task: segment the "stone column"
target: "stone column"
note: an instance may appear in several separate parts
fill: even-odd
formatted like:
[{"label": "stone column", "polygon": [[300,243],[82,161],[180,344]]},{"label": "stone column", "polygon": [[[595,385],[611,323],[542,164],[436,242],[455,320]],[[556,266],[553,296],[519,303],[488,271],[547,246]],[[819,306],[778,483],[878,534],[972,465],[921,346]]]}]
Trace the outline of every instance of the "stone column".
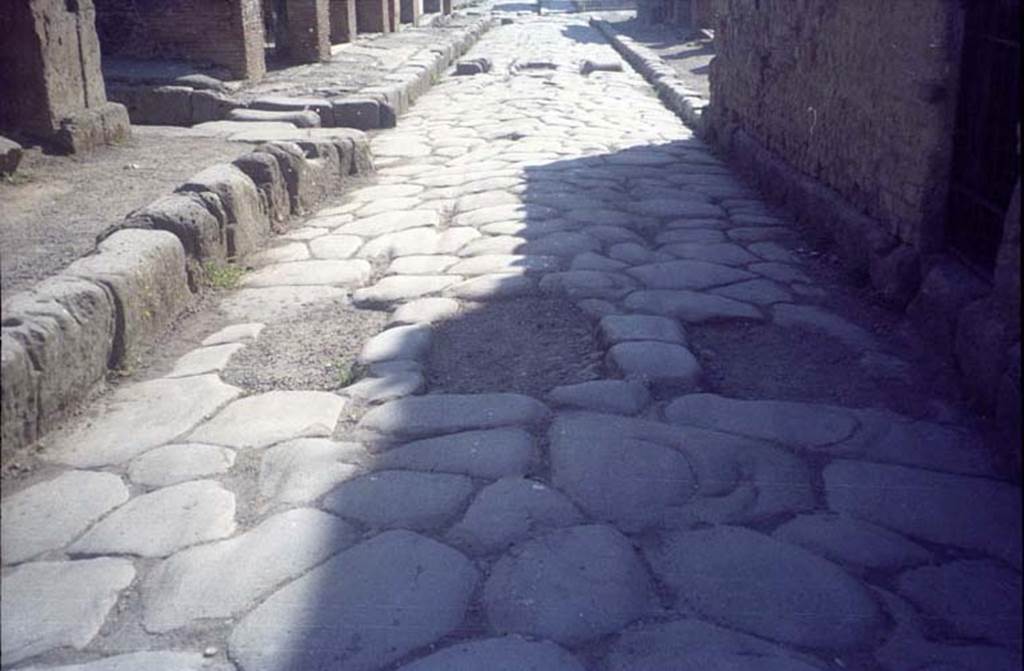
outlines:
[{"label": "stone column", "polygon": [[350,42],[355,39],[357,29],[356,6],[355,0],[330,0],[330,40],[332,44]]},{"label": "stone column", "polygon": [[60,150],[75,153],[100,145],[124,140],[131,135],[126,107],[108,101],[101,69],[99,42],[95,28],[95,10],[92,0],[78,0],[72,3],[65,0],[4,0],[0,5],[0,87],[0,128],[51,142]]},{"label": "stone column", "polygon": [[424,0],[400,0],[400,19],[402,23],[416,24],[421,16],[424,12]]},{"label": "stone column", "polygon": [[441,0],[423,0],[423,7],[424,13],[441,13]]},{"label": "stone column", "polygon": [[289,60],[299,63],[310,63],[330,60],[330,24],[328,0],[287,0],[287,56]]},{"label": "stone column", "polygon": [[357,31],[361,33],[372,32],[389,33],[390,29],[388,17],[388,5],[391,0],[354,0],[356,4]]},{"label": "stone column", "polygon": [[401,0],[388,0],[387,6],[388,14],[388,25],[390,31],[394,32],[399,30],[400,26]]},{"label": "stone column", "polygon": [[452,0],[442,0],[442,13],[446,15],[452,14],[453,10],[453,4]]}]

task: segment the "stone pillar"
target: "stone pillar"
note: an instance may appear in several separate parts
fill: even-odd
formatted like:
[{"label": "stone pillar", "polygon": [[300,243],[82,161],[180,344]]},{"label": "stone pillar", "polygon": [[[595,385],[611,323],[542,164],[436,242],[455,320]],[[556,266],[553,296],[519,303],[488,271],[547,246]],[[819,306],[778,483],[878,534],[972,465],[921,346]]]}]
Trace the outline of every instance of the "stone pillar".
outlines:
[{"label": "stone pillar", "polygon": [[423,0],[423,7],[424,13],[441,13],[441,0]]},{"label": "stone pillar", "polygon": [[400,0],[400,19],[402,23],[409,23],[415,25],[419,20],[424,11],[424,0]]},{"label": "stone pillar", "polygon": [[390,31],[394,32],[399,30],[400,26],[401,0],[388,0],[387,6],[388,14],[388,25]]},{"label": "stone pillar", "polygon": [[355,39],[357,30],[356,7],[356,0],[330,0],[330,40],[331,44],[350,42]]},{"label": "stone pillar", "polygon": [[322,62],[330,60],[330,25],[328,0],[286,0],[287,22],[287,58],[293,62],[304,63]]},{"label": "stone pillar", "polygon": [[126,107],[108,101],[101,70],[99,42],[95,28],[95,11],[92,0],[4,0],[0,5],[0,97],[0,127],[51,142],[60,150],[75,153],[97,146],[127,139],[131,135]]},{"label": "stone pillar", "polygon": [[442,13],[446,15],[452,14],[453,10],[453,4],[452,0],[442,0]]},{"label": "stone pillar", "polygon": [[357,32],[362,33],[373,32],[386,33],[390,32],[390,23],[388,17],[390,0],[354,0],[356,4]]}]

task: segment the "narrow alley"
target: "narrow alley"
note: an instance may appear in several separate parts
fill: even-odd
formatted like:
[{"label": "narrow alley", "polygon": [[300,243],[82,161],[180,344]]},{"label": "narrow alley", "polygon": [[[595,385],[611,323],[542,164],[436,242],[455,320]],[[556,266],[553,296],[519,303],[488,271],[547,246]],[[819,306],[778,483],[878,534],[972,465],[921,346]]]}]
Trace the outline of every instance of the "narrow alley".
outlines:
[{"label": "narrow alley", "polygon": [[949,373],[899,329],[895,317],[852,286],[833,259],[681,122],[582,14],[551,12],[541,16],[509,13],[462,60],[487,59],[475,74],[447,74],[390,128],[371,133],[374,174],[247,259],[251,271],[180,325],[156,359],[43,441],[38,472],[4,492],[2,529],[4,669],[331,671],[636,671],[1013,670],[1021,668],[1021,490],[994,465],[982,426],[957,396]]}]

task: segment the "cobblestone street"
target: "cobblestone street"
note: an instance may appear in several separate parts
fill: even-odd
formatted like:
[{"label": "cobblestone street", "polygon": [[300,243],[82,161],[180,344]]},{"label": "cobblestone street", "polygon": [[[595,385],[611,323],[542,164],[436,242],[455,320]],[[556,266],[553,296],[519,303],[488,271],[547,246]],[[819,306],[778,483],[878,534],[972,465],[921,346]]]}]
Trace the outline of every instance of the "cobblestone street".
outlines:
[{"label": "cobblestone street", "polygon": [[[91,671],[464,671],[924,671],[1021,669],[1021,490],[992,465],[980,426],[930,364],[800,231],[672,114],[582,15],[521,15],[488,31],[464,59],[488,58],[489,72],[444,77],[389,129],[372,133],[373,176],[248,260],[254,269],[212,307],[218,321],[195,349],[103,397],[45,441],[44,467],[6,492],[2,502],[2,651],[4,668]],[[362,323],[357,363],[338,372],[336,389],[278,381],[251,387],[236,363],[262,345],[268,369],[288,351],[287,337],[266,345],[270,332],[312,331],[315,342]],[[349,316],[318,326],[316,312],[341,305]],[[310,369],[329,370],[337,363],[326,353],[303,360]]]}]

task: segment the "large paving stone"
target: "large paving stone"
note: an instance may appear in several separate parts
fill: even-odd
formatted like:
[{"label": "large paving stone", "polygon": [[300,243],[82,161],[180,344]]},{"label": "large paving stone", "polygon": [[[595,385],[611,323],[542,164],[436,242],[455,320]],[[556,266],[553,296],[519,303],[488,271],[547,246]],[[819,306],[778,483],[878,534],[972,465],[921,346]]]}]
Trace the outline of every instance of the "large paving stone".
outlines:
[{"label": "large paving stone", "polygon": [[472,495],[474,487],[470,478],[459,475],[396,470],[375,472],[352,479],[338,486],[323,499],[322,506],[339,515],[378,529],[391,529],[434,530],[449,523]]},{"label": "large paving stone", "polygon": [[176,361],[173,368],[166,376],[170,378],[190,376],[221,371],[226,367],[232,355],[245,345],[237,343],[225,344],[199,348],[191,351]]},{"label": "large paving stone", "polygon": [[681,258],[697,260],[713,263],[735,266],[741,266],[757,261],[757,258],[738,245],[731,243],[714,243],[710,244],[696,243],[676,243],[664,245],[658,249]]},{"label": "large paving stone", "polygon": [[650,401],[650,395],[643,384],[634,380],[595,380],[576,384],[556,387],[549,392],[547,400],[552,403],[575,407],[600,412],[633,415],[641,411]]},{"label": "large paving stone", "polygon": [[326,436],[331,434],[345,405],[345,398],[327,392],[307,391],[272,391],[240,399],[232,403],[213,418],[191,433],[189,439],[194,441],[240,448],[263,447],[285,440],[302,437]]},{"label": "large paving stone", "polygon": [[413,438],[476,429],[494,428],[513,425],[528,425],[541,421],[547,414],[547,408],[539,402],[527,396],[515,394],[434,394],[420,397],[399,399],[385,404],[366,413],[360,422],[362,428],[399,437]]},{"label": "large paving stone", "polygon": [[754,274],[725,265],[693,260],[677,260],[634,267],[627,272],[651,289],[680,289],[699,290],[750,279],[756,277]]},{"label": "large paving stone", "polygon": [[390,262],[385,272],[386,275],[435,275],[443,273],[458,261],[459,257],[448,255],[436,255],[414,254],[407,256],[399,257]]},{"label": "large paving stone", "polygon": [[394,661],[416,649],[439,640],[461,624],[479,573],[463,555],[444,545],[408,531],[390,531],[343,552],[275,593],[239,622],[230,637],[229,652],[243,671],[291,671],[295,669],[345,669],[349,671],[370,671]]},{"label": "large paving stone", "polygon": [[648,381],[652,384],[691,387],[696,386],[701,376],[701,367],[694,355],[686,348],[677,344],[655,341],[629,341],[612,345],[607,354],[607,361],[609,366],[620,372],[626,377]]},{"label": "large paving stone", "polygon": [[558,491],[534,480],[510,477],[502,479],[482,489],[471,504],[460,522],[451,529],[446,537],[450,542],[473,553],[488,554],[503,551],[509,546],[546,530],[576,525],[583,522],[582,516],[574,504]]},{"label": "large paving stone", "polygon": [[573,298],[595,298],[616,299],[628,293],[636,288],[635,282],[627,276],[620,273],[591,270],[571,270],[564,272],[555,272],[547,274],[542,278],[539,285],[542,290],[549,293],[560,294]]},{"label": "large paving stone", "polygon": [[130,462],[128,471],[129,479],[134,483],[148,486],[161,487],[226,472],[234,464],[235,456],[234,451],[224,447],[194,443],[168,445],[151,450]]},{"label": "large paving stone", "polygon": [[4,622],[0,632],[0,653],[5,666],[56,648],[65,647],[83,648],[95,637],[122,590],[132,582],[136,574],[131,562],[125,559],[99,558],[91,560],[67,562],[41,562],[24,564],[4,574],[0,587],[0,618]]},{"label": "large paving stone", "polygon": [[112,474],[81,471],[67,471],[55,478],[32,486],[4,499],[0,511],[0,533],[3,564],[11,564],[24,561],[44,552],[60,548],[70,542],[96,520],[128,499],[130,493],[120,478]]},{"label": "large paving stone", "polygon": [[547,271],[553,271],[558,269],[558,258],[549,256],[533,256],[514,254],[486,254],[467,258],[448,268],[447,273],[455,275],[470,276],[490,275],[495,273],[520,274]]},{"label": "large paving stone", "polygon": [[689,290],[643,290],[634,292],[625,298],[624,305],[628,309],[639,312],[674,317],[688,323],[700,323],[712,321],[743,320],[763,321],[764,315],[750,304],[731,299]]},{"label": "large paving stone", "polygon": [[787,304],[777,304],[772,311],[773,323],[783,327],[814,331],[833,337],[849,347],[859,350],[872,349],[878,346],[877,340],[872,334],[842,317],[814,306]]},{"label": "large paving stone", "polygon": [[949,474],[901,466],[838,460],[828,465],[823,472],[827,500],[830,508],[925,541],[983,551],[1005,561],[1019,570],[1022,564],[1021,527],[1021,491],[1019,487],[998,481]]},{"label": "large paving stone", "polygon": [[364,237],[373,237],[419,227],[436,227],[440,220],[440,214],[434,209],[416,209],[406,211],[386,212],[363,218],[335,229],[334,234],[359,236]]},{"label": "large paving stone", "polygon": [[792,294],[781,284],[766,279],[756,279],[716,288],[711,290],[712,294],[749,303],[760,305],[770,305],[776,303],[793,300]]},{"label": "large paving stone", "polygon": [[259,269],[246,277],[243,282],[243,286],[257,288],[265,287],[321,285],[343,287],[355,287],[363,285],[369,280],[372,273],[372,266],[366,261],[361,259],[351,260],[328,260],[319,259],[275,264]]},{"label": "large paving stone", "polygon": [[[362,400],[367,403],[375,403],[388,401],[418,393],[425,388],[426,382],[422,374],[416,371],[396,371],[385,375],[366,377],[340,391],[351,398]],[[393,360],[388,360],[375,365],[385,365]]]},{"label": "large paving stone", "polygon": [[79,425],[54,441],[52,450],[45,457],[51,460],[85,468],[118,464],[182,435],[218,409],[241,394],[241,389],[222,383],[215,374],[178,379],[160,379],[122,387],[100,405],[97,415],[88,423]]},{"label": "large paving stone", "polygon": [[449,298],[422,298],[404,304],[397,308],[390,318],[389,323],[398,324],[432,323],[452,319],[459,313],[459,304],[456,300]]},{"label": "large paving stone", "polygon": [[377,467],[454,473],[489,479],[526,474],[536,457],[533,437],[525,431],[517,428],[500,428],[488,430],[469,431],[415,441],[375,456],[374,463]]},{"label": "large paving stone", "polygon": [[835,406],[784,401],[732,399],[713,394],[690,394],[676,399],[665,408],[665,417],[674,424],[704,428],[763,439],[795,447],[818,448],[842,442],[854,434],[859,425],[851,411]]},{"label": "large paving stone", "polygon": [[931,553],[906,538],[884,528],[843,515],[818,514],[798,516],[778,527],[772,534],[776,539],[797,545],[839,564],[857,569],[874,569],[889,570],[919,565],[932,559]]},{"label": "large paving stone", "polygon": [[550,641],[529,641],[517,636],[503,637],[459,643],[399,668],[399,671],[477,671],[484,669],[491,671],[585,671],[585,667],[567,651]]},{"label": "large paving stone", "polygon": [[666,671],[670,669],[682,671],[821,671],[822,667],[802,660],[802,656],[759,638],[694,619],[684,619],[632,628],[620,634],[612,645],[605,659],[608,671]]},{"label": "large paving stone", "polygon": [[663,317],[639,315],[609,315],[602,318],[599,325],[602,336],[606,343],[613,344],[629,341],[658,341],[686,345],[685,336],[677,321]]},{"label": "large paving stone", "polygon": [[896,581],[897,591],[914,604],[930,620],[964,638],[983,639],[1017,650],[1022,648],[1022,612],[1020,596],[1022,592],[1021,574],[990,560],[967,560],[950,562],[939,566],[926,566],[909,571],[899,576]]},{"label": "large paving stone", "polygon": [[537,285],[536,280],[530,277],[505,273],[493,273],[458,282],[446,289],[446,293],[458,298],[477,301],[496,300],[531,294],[536,291]]},{"label": "large paving stone", "polygon": [[364,240],[356,236],[344,235],[325,235],[309,241],[309,250],[315,258],[327,260],[342,260],[351,258],[362,245]]},{"label": "large paving stone", "polygon": [[484,587],[483,600],[492,629],[501,633],[520,633],[554,640],[567,645],[574,645],[612,633],[648,612],[652,599],[649,580],[642,563],[628,540],[609,526],[591,525],[556,530],[517,546],[496,563]]},{"label": "large paving stone", "polygon": [[657,547],[648,548],[645,553],[658,577],[675,592],[677,602],[722,625],[769,639],[802,647],[832,650],[861,650],[877,637],[883,623],[883,614],[866,588],[837,566],[799,548],[742,527],[723,527],[668,534]]},{"label": "large paving stone", "polygon": [[132,554],[148,557],[160,557],[169,555],[187,546],[227,537],[235,532],[235,496],[215,482],[207,480],[198,480],[160,489],[148,494],[135,497],[99,522],[69,548],[69,553],[87,555],[112,554]]},{"label": "large paving stone", "polygon": [[299,508],[270,517],[251,531],[231,539],[183,550],[157,565],[146,577],[142,586],[144,609],[143,624],[148,631],[155,633],[170,631],[204,618],[226,618],[245,610],[279,585],[300,575],[329,557],[353,544],[358,538],[357,532],[346,522],[318,510]]},{"label": "large paving stone", "polygon": [[432,333],[430,326],[425,324],[416,324],[390,328],[371,338],[365,343],[359,356],[359,363],[368,364],[397,359],[423,359],[430,349]]},{"label": "large paving stone", "polygon": [[197,652],[155,651],[122,654],[80,664],[40,667],[28,667],[23,671],[139,671],[143,670],[166,671],[235,671],[235,667],[229,663],[211,659]]},{"label": "large paving stone", "polygon": [[603,415],[580,414],[557,416],[549,431],[552,483],[563,491],[595,519],[612,523],[623,530],[631,532],[660,527],[673,517],[675,510],[693,496],[696,484],[694,474],[686,458],[672,447],[642,438],[646,422],[639,421],[631,427],[606,421]]},{"label": "large paving stone", "polygon": [[339,443],[326,438],[299,438],[274,445],[264,453],[260,466],[259,483],[260,493],[266,497],[282,503],[302,503],[314,500],[325,494],[338,484],[354,477],[361,472],[360,464],[367,460],[368,455],[361,445],[354,443]]},{"label": "large paving stone", "polygon": [[354,303],[359,306],[387,305],[393,303],[417,298],[439,292],[461,282],[461,277],[450,275],[395,275],[382,278],[374,285],[360,289],[354,292],[352,298]]}]

